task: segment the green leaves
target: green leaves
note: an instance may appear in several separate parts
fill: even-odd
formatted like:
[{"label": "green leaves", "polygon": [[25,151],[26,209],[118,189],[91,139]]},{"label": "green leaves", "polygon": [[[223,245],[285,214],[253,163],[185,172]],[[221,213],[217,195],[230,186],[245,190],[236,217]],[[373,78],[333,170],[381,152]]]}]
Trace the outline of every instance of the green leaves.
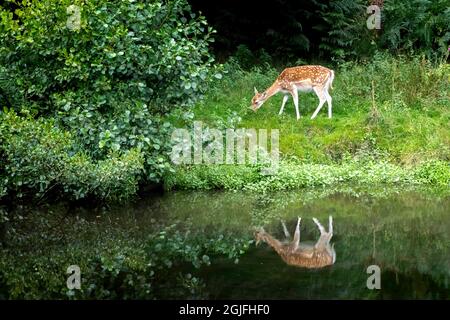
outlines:
[{"label": "green leaves", "polygon": [[[141,152],[135,149],[130,149],[121,153],[109,153],[105,160],[94,161],[84,153],[75,151],[74,142],[70,134],[54,126],[54,122],[42,119],[36,120],[30,117],[26,118],[19,117],[13,112],[6,112],[0,115],[0,122],[2,126],[2,136],[4,140],[0,145],[0,154],[4,154],[2,161],[4,166],[0,176],[7,189],[9,195],[18,198],[25,196],[29,198],[41,198],[48,195],[48,190],[61,191],[57,196],[73,199],[79,199],[91,197],[106,201],[119,201],[126,200],[135,194],[139,175],[142,173],[144,160]],[[104,138],[99,144],[102,148],[112,133],[105,131]],[[119,152],[120,147],[113,144],[112,149]],[[4,192],[1,183],[0,192]]]},{"label": "green leaves", "polygon": [[[137,148],[144,156],[144,170],[142,178],[158,183],[166,171],[171,169],[168,157],[171,127],[164,118],[176,108],[188,108],[201,97],[217,68],[212,66],[213,60],[208,48],[213,30],[207,27],[204,16],[190,15],[190,8],[186,0],[177,0],[166,3],[155,1],[148,2],[99,0],[84,2],[64,0],[33,0],[18,4],[17,15],[20,19],[20,24],[9,11],[0,8],[0,77],[7,99],[17,111],[23,108],[29,110],[39,118],[54,118],[57,126],[71,134],[70,148],[81,154],[90,155],[86,162],[109,161],[113,163],[119,156]],[[67,28],[68,17],[67,8],[73,5],[71,12],[79,11],[81,15],[79,29]],[[84,197],[89,192],[80,190],[79,196]]]},{"label": "green leaves", "polygon": [[415,167],[403,167],[384,160],[375,161],[369,156],[359,158],[350,158],[338,164],[318,164],[298,163],[294,161],[282,161],[277,173],[270,176],[262,175],[258,167],[250,165],[230,166],[223,165],[219,166],[186,167],[180,168],[166,180],[166,189],[199,190],[218,189],[231,190],[242,190],[261,193],[279,190],[294,190],[313,187],[339,185],[345,183],[356,185],[413,185],[428,184],[438,186],[448,186],[450,182],[450,172],[449,165],[443,161],[426,162]]},{"label": "green leaves", "polygon": [[448,0],[437,0],[433,1],[423,0],[414,0],[408,1],[404,1],[386,1],[383,8],[383,27],[384,31],[381,36],[380,43],[385,46],[394,51],[419,52],[425,53],[427,57],[435,62],[443,58],[447,53],[448,43],[450,39],[450,12]]}]

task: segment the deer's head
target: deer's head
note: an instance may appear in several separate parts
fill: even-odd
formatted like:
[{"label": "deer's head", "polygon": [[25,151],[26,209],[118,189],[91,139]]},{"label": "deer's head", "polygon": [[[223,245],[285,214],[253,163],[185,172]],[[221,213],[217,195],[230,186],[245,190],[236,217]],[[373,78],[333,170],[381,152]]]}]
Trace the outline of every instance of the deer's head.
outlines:
[{"label": "deer's head", "polygon": [[256,241],[256,245],[258,245],[262,240],[264,243],[265,239],[265,231],[262,227],[258,229],[254,232],[254,234]]},{"label": "deer's head", "polygon": [[256,88],[254,88],[254,96],[252,99],[252,103],[251,108],[256,112],[262,105],[265,101],[267,97],[267,96],[266,92],[260,93],[258,92]]}]

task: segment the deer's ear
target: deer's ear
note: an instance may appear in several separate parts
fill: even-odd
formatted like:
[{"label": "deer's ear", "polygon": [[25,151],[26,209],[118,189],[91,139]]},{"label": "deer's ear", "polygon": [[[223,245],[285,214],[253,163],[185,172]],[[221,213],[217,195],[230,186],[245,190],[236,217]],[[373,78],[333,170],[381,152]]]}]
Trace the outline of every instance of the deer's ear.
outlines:
[{"label": "deer's ear", "polygon": [[255,95],[258,94],[258,89],[257,91],[256,87],[254,87],[254,91]]}]

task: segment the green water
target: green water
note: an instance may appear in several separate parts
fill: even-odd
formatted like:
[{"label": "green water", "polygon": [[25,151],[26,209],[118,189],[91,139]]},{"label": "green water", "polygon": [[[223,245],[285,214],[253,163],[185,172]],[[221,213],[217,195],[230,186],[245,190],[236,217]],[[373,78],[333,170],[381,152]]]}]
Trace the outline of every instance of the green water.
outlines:
[{"label": "green water", "polygon": [[[450,198],[447,191],[418,190],[413,188],[378,188],[369,190],[347,187],[337,189],[320,189],[260,194],[233,192],[175,192],[152,196],[128,206],[101,209],[75,208],[62,205],[46,207],[35,210],[21,208],[24,222],[14,224],[6,237],[7,244],[14,246],[20,255],[33,259],[36,244],[44,248],[43,253],[51,258],[53,253],[70,246],[88,244],[94,239],[99,243],[114,243],[119,246],[121,242],[139,238],[172,223],[213,234],[250,239],[256,226],[260,226],[280,240],[283,236],[280,219],[285,220],[292,235],[297,217],[302,217],[301,241],[316,241],[320,234],[311,219],[316,216],[325,226],[329,215],[334,217],[334,242],[337,257],[335,265],[320,269],[310,270],[286,265],[276,253],[265,244],[251,244],[249,250],[242,255],[238,261],[222,256],[211,257],[211,265],[197,269],[188,264],[173,269],[173,276],[181,269],[194,275],[201,281],[201,294],[195,298],[227,299],[449,299],[450,259]],[[381,271],[381,289],[368,289],[366,285],[369,275],[366,270],[369,265],[378,265]]]}]

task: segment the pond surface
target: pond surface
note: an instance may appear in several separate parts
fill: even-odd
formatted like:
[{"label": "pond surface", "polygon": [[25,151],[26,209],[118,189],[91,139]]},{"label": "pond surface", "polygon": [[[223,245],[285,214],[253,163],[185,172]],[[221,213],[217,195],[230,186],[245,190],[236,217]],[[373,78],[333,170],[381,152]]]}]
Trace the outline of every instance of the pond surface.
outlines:
[{"label": "pond surface", "polygon": [[[264,243],[257,246],[253,243],[238,261],[220,256],[211,258],[211,265],[196,269],[189,265],[184,267],[202,280],[204,286],[202,297],[213,299],[449,299],[450,259],[450,199],[448,190],[420,190],[412,188],[377,188],[369,190],[355,187],[343,187],[338,189],[319,189],[261,194],[234,192],[174,192],[153,196],[126,207],[102,209],[92,212],[88,209],[72,208],[66,214],[63,223],[59,219],[57,232],[51,223],[33,225],[32,220],[22,233],[35,231],[45,235],[52,244],[48,246],[48,253],[51,257],[54,246],[63,246],[64,242],[59,243],[58,233],[81,243],[86,239],[86,232],[80,233],[79,227],[73,228],[74,222],[84,217],[84,228],[94,237],[112,237],[115,243],[120,243],[122,237],[128,237],[127,233],[117,233],[117,229],[130,231],[135,236],[154,230],[155,226],[173,223],[186,224],[192,229],[198,228],[207,232],[233,237],[252,238],[255,227],[262,227],[277,239],[283,240],[283,230],[279,220],[285,220],[287,227],[293,235],[298,215],[302,217],[301,232],[301,241],[316,241],[320,233],[311,218],[316,217],[324,226],[328,226],[328,216],[332,215],[334,220],[334,235],[331,242],[335,244],[336,260],[334,265],[318,269],[305,269],[287,265],[273,249]],[[372,273],[368,274],[367,269],[371,264],[380,267],[381,289],[368,289],[367,282]],[[61,206],[42,209],[47,214],[62,211]],[[27,239],[22,239],[23,251],[26,256]]]}]

